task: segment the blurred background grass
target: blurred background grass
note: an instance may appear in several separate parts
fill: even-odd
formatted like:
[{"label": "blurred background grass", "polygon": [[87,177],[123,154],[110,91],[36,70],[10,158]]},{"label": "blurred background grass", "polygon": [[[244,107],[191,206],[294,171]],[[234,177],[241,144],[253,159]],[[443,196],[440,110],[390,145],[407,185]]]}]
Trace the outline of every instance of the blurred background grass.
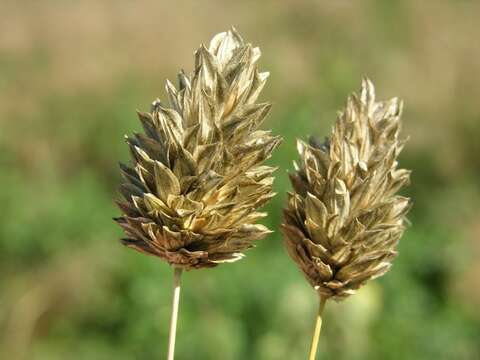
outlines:
[{"label": "blurred background grass", "polygon": [[[0,4],[0,333],[0,359],[148,359],[165,357],[171,290],[171,272],[166,264],[122,247],[117,241],[122,232],[110,219],[119,213],[112,203],[120,179],[116,161],[129,158],[123,135],[139,129],[134,109],[147,110],[154,97],[165,98],[163,89],[165,78],[174,79],[179,69],[192,70],[193,50],[217,33],[235,25],[247,40],[263,48],[260,68],[270,70],[272,75],[261,99],[274,101],[274,108],[265,126],[286,139],[269,163],[280,167],[275,186],[279,194],[266,208],[270,215],[266,225],[278,230],[285,192],[290,188],[286,173],[295,157],[295,137],[327,134],[348,94],[359,88],[361,75],[368,75],[376,84],[379,98],[398,96],[405,100],[404,133],[411,138],[401,158],[402,166],[413,169],[412,185],[404,192],[416,202],[409,216],[413,224],[400,242],[400,255],[387,276],[362,288],[357,296],[326,308],[325,325],[320,345],[320,359],[480,359],[480,206],[480,117],[479,106],[480,54],[479,1],[379,1],[306,1],[135,1],[61,0],[27,1],[2,0]],[[287,255],[277,230],[239,263],[185,274],[177,346],[177,359],[305,359],[317,303],[314,293]]]}]

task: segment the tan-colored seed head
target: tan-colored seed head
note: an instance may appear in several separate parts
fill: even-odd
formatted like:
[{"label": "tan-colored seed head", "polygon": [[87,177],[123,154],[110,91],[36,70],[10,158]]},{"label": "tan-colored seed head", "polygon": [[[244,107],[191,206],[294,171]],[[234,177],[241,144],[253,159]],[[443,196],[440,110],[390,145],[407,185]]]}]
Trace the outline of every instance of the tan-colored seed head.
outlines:
[{"label": "tan-colored seed head", "polygon": [[348,99],[345,110],[339,114],[331,136],[323,144],[312,138],[308,144],[298,141],[300,164],[295,166],[297,170],[290,176],[294,191],[288,195],[288,205],[284,212],[284,221],[282,228],[289,254],[299,266],[310,283],[322,297],[339,300],[353,293],[368,280],[381,276],[391,267],[391,263],[396,254],[396,246],[404,230],[406,213],[410,206],[409,199],[395,194],[409,179],[410,171],[397,168],[397,158],[404,144],[399,138],[402,103],[396,98],[383,102],[376,102],[373,84],[366,78],[362,84],[360,97],[353,95]]},{"label": "tan-colored seed head", "polygon": [[117,203],[124,214],[116,219],[127,235],[124,244],[139,251],[160,257],[172,265],[186,269],[208,267],[241,259],[243,251],[253,246],[253,242],[264,237],[269,231],[266,227],[254,223],[266,214],[255,211],[272,197],[273,168],[261,164],[280,142],[280,138],[258,128],[270,109],[270,104],[255,102],[266,81],[268,73],[258,73],[256,63],[260,56],[260,50],[244,43],[236,29],[215,35],[208,49],[202,45],[195,54],[195,69],[193,75],[179,74],[178,90],[168,80],[166,86],[170,107],[164,106],[158,100],[153,103],[151,113],[138,113],[145,133],[126,138],[133,156],[133,166],[120,165],[126,182],[120,188],[126,201]]}]

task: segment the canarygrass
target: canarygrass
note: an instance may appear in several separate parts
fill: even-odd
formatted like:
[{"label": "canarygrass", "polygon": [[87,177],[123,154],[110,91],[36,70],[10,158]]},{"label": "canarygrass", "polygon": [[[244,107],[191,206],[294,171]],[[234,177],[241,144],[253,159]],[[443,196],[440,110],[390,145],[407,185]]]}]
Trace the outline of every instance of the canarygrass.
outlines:
[{"label": "canarygrass", "polygon": [[[286,138],[268,164],[290,169],[296,137],[326,134],[337,110],[363,73],[369,73],[387,97],[396,94],[405,99],[405,133],[415,134],[399,161],[414,172],[414,182],[404,194],[416,199],[409,218],[416,225],[407,231],[399,246],[400,254],[388,276],[361,289],[355,298],[325,309],[329,324],[322,331],[319,349],[321,359],[479,359],[478,339],[480,294],[471,285],[478,276],[478,177],[478,80],[480,76],[477,17],[480,3],[472,1],[405,0],[386,7],[378,2],[316,2],[301,0],[291,3],[247,1],[229,4],[216,0],[199,5],[183,0],[173,9],[170,4],[149,0],[140,11],[133,3],[94,2],[87,0],[72,2],[22,2],[7,0],[2,2],[0,35],[0,198],[2,205],[0,231],[0,350],[14,359],[23,351],[38,359],[162,358],[166,351],[170,302],[170,269],[156,259],[143,257],[118,246],[114,240],[122,235],[108,217],[116,211],[110,201],[120,180],[115,159],[127,159],[128,149],[119,140],[127,129],[141,129],[133,109],[148,109],[150,100],[161,93],[164,80],[180,67],[190,68],[193,48],[214,31],[234,23],[264,47],[264,66],[272,71],[272,78],[263,98],[277,100],[265,126]],[[311,337],[311,316],[318,306],[307,283],[299,283],[298,268],[285,256],[280,233],[274,232],[241,262],[205,273],[190,273],[183,281],[182,318],[189,328],[179,327],[176,356],[180,359],[222,360],[227,352],[234,359],[256,358],[266,360],[307,358],[306,342],[296,341]],[[280,170],[273,188],[278,194],[265,208],[271,215],[262,223],[275,230],[279,226],[289,178]],[[30,326],[34,331],[27,334],[15,325]],[[43,283],[42,295],[33,290]],[[173,51],[159,51],[159,44]],[[170,37],[164,28],[175,29]]]}]

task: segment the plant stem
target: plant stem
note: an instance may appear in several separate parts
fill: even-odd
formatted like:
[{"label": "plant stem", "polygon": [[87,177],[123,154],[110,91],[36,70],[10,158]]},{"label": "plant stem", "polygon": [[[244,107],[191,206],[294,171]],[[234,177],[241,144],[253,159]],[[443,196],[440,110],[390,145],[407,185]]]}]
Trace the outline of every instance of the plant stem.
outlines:
[{"label": "plant stem", "polygon": [[310,350],[309,360],[315,360],[317,352],[317,349],[321,331],[322,319],[322,315],[325,304],[327,299],[324,297],[320,297],[319,306],[316,318],[315,326],[311,345]]},{"label": "plant stem", "polygon": [[176,333],[177,321],[178,315],[180,295],[180,281],[182,272],[182,268],[174,268],[173,281],[173,287],[172,310],[171,317],[169,338],[168,349],[168,360],[174,360],[174,356]]}]

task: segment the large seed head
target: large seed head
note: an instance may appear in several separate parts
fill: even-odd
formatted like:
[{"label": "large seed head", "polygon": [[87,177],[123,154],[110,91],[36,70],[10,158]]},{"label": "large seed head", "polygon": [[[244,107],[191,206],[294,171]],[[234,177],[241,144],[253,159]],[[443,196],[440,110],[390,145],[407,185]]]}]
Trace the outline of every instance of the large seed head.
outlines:
[{"label": "large seed head", "polygon": [[121,165],[125,183],[120,187],[125,201],[117,202],[124,215],[116,219],[127,235],[123,242],[127,246],[147,254],[158,256],[174,266],[188,269],[214,266],[220,263],[236,261],[243,256],[243,251],[253,246],[253,242],[262,238],[270,232],[267,228],[255,223],[266,214],[255,211],[272,197],[273,168],[261,164],[280,142],[280,138],[258,128],[270,109],[270,104],[255,102],[267,79],[269,73],[258,73],[256,64],[261,50],[243,42],[236,29],[214,36],[208,48],[201,46],[195,54],[195,71],[190,75],[180,72],[178,89],[167,81],[166,88],[170,106],[163,105],[159,100],[153,102],[151,112],[138,114],[145,133],[126,138],[131,150],[133,166]]}]

